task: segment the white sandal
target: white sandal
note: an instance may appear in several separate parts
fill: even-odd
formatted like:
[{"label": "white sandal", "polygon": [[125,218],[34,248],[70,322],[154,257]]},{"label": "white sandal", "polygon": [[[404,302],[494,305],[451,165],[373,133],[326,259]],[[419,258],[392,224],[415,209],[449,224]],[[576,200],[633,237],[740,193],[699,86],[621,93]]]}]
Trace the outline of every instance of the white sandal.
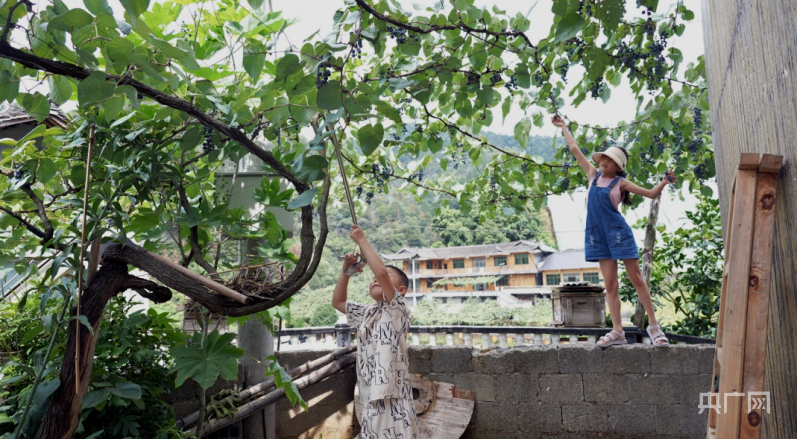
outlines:
[{"label": "white sandal", "polygon": [[[660,326],[659,324],[655,326],[647,326],[646,330],[651,340],[651,344],[658,347],[665,347],[669,346],[669,341]],[[654,336],[651,331],[653,329],[657,329],[658,333]],[[663,344],[658,342],[664,340]]]},{"label": "white sandal", "polygon": [[599,339],[597,345],[601,347],[606,347],[614,345],[622,345],[627,344],[627,340],[624,337],[624,332],[620,333],[613,329],[608,333]]}]

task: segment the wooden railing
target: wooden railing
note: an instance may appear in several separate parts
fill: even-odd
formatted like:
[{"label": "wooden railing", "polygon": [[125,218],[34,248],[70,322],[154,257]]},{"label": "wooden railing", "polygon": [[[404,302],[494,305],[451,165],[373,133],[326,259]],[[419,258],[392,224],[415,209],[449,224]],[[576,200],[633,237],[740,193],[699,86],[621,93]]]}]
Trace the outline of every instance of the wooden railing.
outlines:
[{"label": "wooden railing", "polygon": [[[510,345],[556,345],[564,343],[574,344],[580,342],[594,344],[599,337],[607,333],[611,328],[538,327],[504,326],[411,326],[408,341],[413,345],[421,345],[422,339],[429,345],[438,345],[438,336],[442,336],[445,345],[460,345],[473,346],[475,339],[482,349],[491,346],[506,347]],[[339,324],[333,327],[299,328],[281,329],[280,336],[290,336],[291,344],[299,344],[299,336],[306,336],[309,342],[315,343],[323,340],[330,345],[345,346],[350,345],[355,330],[345,324]],[[629,344],[638,343],[651,344],[646,333],[633,326],[623,327]],[[713,339],[673,334],[666,334],[670,340],[688,344],[715,344]]]}]

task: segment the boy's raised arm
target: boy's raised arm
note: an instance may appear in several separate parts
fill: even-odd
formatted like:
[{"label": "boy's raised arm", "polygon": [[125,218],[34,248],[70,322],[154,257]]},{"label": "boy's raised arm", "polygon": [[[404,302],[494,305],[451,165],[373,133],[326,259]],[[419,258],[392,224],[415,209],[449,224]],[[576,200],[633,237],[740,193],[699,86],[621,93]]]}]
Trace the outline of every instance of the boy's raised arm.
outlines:
[{"label": "boy's raised arm", "polygon": [[359,246],[366,261],[369,267],[374,274],[383,292],[384,298],[388,303],[392,302],[396,289],[389,275],[388,269],[382,260],[366,238],[363,230],[357,225],[352,225],[350,236]]},{"label": "boy's raised arm", "polygon": [[343,267],[334,291],[332,301],[332,306],[342,313],[346,314],[347,288],[348,290],[349,276],[345,272],[348,268],[356,263],[357,259],[357,255],[353,254],[347,254],[343,264]]}]

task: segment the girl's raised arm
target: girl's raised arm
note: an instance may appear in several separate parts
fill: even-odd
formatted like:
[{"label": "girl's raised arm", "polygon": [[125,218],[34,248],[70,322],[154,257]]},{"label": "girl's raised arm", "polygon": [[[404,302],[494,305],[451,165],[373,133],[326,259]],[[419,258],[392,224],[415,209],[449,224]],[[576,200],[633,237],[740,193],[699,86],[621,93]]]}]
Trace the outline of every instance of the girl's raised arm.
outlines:
[{"label": "girl's raised arm", "polygon": [[551,122],[556,126],[561,128],[567,144],[572,154],[576,157],[577,161],[587,175],[589,182],[596,176],[597,170],[584,155],[578,147],[577,143],[569,131],[565,122],[559,115],[554,115]]},{"label": "girl's raised arm", "polygon": [[667,171],[661,182],[653,188],[649,189],[642,188],[624,178],[620,183],[620,191],[627,191],[638,195],[652,199],[657,197],[663,190],[667,184],[674,184],[676,180],[675,174],[671,171]]}]

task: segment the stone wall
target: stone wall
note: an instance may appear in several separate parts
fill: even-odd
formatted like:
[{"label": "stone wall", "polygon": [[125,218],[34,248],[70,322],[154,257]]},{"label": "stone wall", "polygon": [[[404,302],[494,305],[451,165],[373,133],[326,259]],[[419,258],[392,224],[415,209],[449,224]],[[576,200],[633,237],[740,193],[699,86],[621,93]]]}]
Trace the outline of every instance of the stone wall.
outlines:
[{"label": "stone wall", "polygon": [[[477,401],[471,421],[463,438],[582,439],[590,438],[669,439],[704,438],[707,411],[698,415],[699,394],[709,390],[714,352],[713,345],[673,345],[667,348],[658,348],[648,345],[632,345],[602,349],[593,345],[560,345],[496,349],[483,352],[466,347],[450,346],[412,346],[409,351],[411,372],[421,374],[433,380],[452,383],[459,388],[475,391]],[[353,368],[349,369],[302,392],[310,407],[310,412],[292,409],[285,400],[277,405],[277,434],[280,439],[339,439],[349,439],[357,433],[358,423],[353,414],[353,391],[356,380]],[[327,353],[305,351],[278,353],[279,361],[288,369]]]}]

